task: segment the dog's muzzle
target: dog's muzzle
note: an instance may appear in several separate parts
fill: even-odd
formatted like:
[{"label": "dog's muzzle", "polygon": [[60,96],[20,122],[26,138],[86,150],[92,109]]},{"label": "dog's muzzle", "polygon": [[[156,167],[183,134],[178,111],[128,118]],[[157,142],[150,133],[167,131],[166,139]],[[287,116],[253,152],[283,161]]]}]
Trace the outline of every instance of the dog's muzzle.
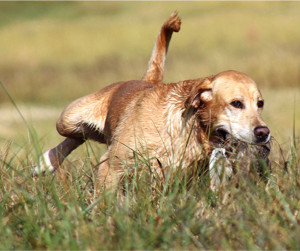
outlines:
[{"label": "dog's muzzle", "polygon": [[[237,139],[231,135],[231,133],[227,131],[224,127],[221,126],[216,128],[215,129],[211,135],[210,140],[211,143],[216,147],[221,147],[225,145],[230,142],[243,142],[243,139],[242,141]],[[259,145],[263,145],[267,144],[270,140],[271,137],[269,128],[265,126],[258,126],[256,127],[255,127],[253,132],[254,134],[254,138],[252,143],[249,144]]]}]

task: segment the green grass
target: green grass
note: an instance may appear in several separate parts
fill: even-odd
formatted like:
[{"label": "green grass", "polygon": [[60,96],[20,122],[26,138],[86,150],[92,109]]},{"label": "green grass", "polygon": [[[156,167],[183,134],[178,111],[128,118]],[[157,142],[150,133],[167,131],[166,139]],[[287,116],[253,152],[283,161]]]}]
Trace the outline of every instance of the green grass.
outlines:
[{"label": "green grass", "polygon": [[[299,173],[300,175],[299,149],[290,148],[290,153],[285,156],[287,163],[282,163],[280,159],[272,161],[272,171],[267,184],[256,175],[242,176],[238,178],[239,187],[233,182],[214,194],[208,188],[206,175],[192,176],[191,180],[185,178],[180,171],[166,184],[146,170],[136,174],[129,182],[125,181],[125,196],[122,189],[104,191],[98,198],[94,197],[94,157],[87,156],[76,163],[66,162],[63,167],[55,176],[48,175],[32,179],[29,167],[35,162],[27,157],[20,158],[7,147],[1,148],[0,200],[0,249],[193,249],[197,248],[206,249],[299,249],[300,193]],[[32,144],[25,149],[27,156],[35,155],[36,145]]]},{"label": "green grass", "polygon": [[[188,2],[151,2],[131,3],[127,2],[7,3],[2,2],[0,6],[0,40],[3,49],[0,60],[0,77],[28,124],[26,125],[3,90],[0,91],[0,249],[222,249],[300,249],[300,177],[300,144],[299,140],[300,122],[299,54],[300,34],[298,26],[300,22],[300,4],[296,2]],[[238,189],[233,182],[220,191],[213,193],[208,188],[206,176],[194,177],[190,183],[180,172],[167,185],[145,170],[133,177],[132,183],[125,182],[126,193],[125,198],[120,190],[103,192],[98,199],[94,197],[95,166],[105,150],[104,146],[90,142],[78,149],[65,161],[63,166],[54,176],[48,175],[35,179],[31,177],[31,167],[36,161],[40,152],[54,146],[62,140],[55,130],[55,122],[63,108],[74,99],[97,90],[110,83],[128,79],[140,79],[145,71],[155,38],[161,24],[174,10],[178,10],[183,22],[181,31],[173,36],[166,65],[165,81],[169,82],[206,76],[228,69],[240,70],[254,78],[261,88],[266,104],[263,115],[275,138],[271,155],[272,171],[267,185],[257,176],[240,177]]]}]

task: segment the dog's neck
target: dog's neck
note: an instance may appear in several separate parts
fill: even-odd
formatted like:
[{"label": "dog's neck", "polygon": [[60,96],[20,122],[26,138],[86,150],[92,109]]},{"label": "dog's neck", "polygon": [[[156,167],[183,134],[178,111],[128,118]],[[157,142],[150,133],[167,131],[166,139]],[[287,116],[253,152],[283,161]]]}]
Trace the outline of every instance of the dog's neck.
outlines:
[{"label": "dog's neck", "polygon": [[[209,141],[209,134],[210,122],[207,118],[207,113],[209,113],[207,110],[188,108],[185,105],[186,101],[189,97],[193,89],[198,88],[202,86],[206,89],[205,82],[206,78],[198,78],[200,79],[189,80],[183,81],[176,83],[169,93],[166,98],[168,110],[166,114],[169,114],[168,122],[167,123],[171,126],[168,126],[168,133],[175,139],[181,135],[173,135],[176,130],[174,130],[175,127],[180,128],[186,132],[184,133],[180,132],[181,134],[190,135],[188,145],[198,146],[203,147],[206,153],[212,152]],[[196,142],[191,142],[193,140]],[[194,138],[192,134],[194,134]]]}]

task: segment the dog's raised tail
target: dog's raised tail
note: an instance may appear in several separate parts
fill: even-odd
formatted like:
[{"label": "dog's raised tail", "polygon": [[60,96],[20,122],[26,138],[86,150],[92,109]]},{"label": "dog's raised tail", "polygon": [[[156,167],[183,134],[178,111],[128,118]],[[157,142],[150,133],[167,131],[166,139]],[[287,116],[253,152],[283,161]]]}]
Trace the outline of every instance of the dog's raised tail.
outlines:
[{"label": "dog's raised tail", "polygon": [[181,20],[177,12],[174,12],[164,23],[162,26],[155,43],[150,60],[148,64],[148,68],[145,74],[142,79],[144,81],[155,84],[162,82],[164,70],[164,65],[169,45],[173,32],[179,32],[181,25]]}]

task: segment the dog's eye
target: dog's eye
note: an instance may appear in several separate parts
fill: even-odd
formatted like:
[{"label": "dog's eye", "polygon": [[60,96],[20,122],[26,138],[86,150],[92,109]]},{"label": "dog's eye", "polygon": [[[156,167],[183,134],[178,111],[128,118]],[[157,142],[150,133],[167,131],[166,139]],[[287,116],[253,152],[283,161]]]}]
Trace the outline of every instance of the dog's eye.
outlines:
[{"label": "dog's eye", "polygon": [[264,101],[258,101],[257,104],[258,108],[263,108],[264,104]]},{"label": "dog's eye", "polygon": [[234,107],[239,109],[243,109],[244,107],[243,103],[240,101],[236,101],[238,100],[231,102],[230,104]]}]

